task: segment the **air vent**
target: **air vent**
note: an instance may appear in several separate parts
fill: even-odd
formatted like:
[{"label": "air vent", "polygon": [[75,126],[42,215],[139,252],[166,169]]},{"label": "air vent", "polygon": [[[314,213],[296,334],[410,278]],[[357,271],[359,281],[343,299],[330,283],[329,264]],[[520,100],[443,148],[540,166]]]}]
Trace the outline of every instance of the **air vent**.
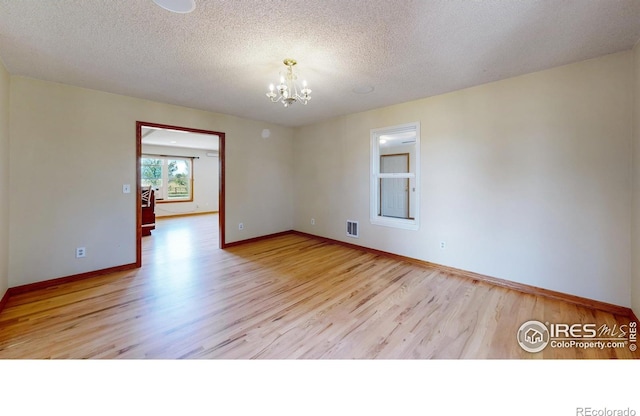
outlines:
[{"label": "air vent", "polygon": [[359,226],[358,221],[347,220],[346,225],[347,236],[358,238],[359,238]]}]

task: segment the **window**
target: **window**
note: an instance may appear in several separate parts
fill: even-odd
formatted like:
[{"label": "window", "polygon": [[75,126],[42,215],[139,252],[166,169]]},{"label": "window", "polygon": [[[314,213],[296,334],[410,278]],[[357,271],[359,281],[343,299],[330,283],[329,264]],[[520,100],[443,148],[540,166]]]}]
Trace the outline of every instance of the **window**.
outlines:
[{"label": "window", "polygon": [[370,218],[372,224],[415,230],[419,229],[419,185],[420,127],[418,122],[396,126],[371,130],[371,186],[370,191],[371,199]]},{"label": "window", "polygon": [[168,156],[142,155],[141,162],[141,184],[143,187],[148,186],[152,186],[155,191],[155,197],[157,202],[170,202],[193,201],[193,158]]}]

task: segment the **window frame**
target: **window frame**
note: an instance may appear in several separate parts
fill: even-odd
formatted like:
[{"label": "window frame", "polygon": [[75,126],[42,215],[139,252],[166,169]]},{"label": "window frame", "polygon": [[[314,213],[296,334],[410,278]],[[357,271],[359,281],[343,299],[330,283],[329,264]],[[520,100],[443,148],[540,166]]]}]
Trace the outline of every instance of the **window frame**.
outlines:
[{"label": "window frame", "polygon": [[[148,154],[142,153],[140,162],[141,170],[141,186],[146,186],[142,184],[145,179],[142,173],[144,166],[143,160],[148,159],[163,160],[161,175],[162,173],[161,181],[162,185],[160,190],[154,187],[155,195],[155,201],[160,204],[167,203],[172,203],[193,202],[194,198],[194,158],[190,156],[175,156]],[[169,198],[169,172],[168,170],[169,162],[175,160],[184,161],[187,165],[189,170],[188,181],[189,183],[188,188],[189,196],[182,198]]]},{"label": "window frame", "polygon": [[[420,225],[420,122],[413,122],[404,124],[393,126],[374,129],[370,129],[370,143],[371,157],[370,164],[371,168],[370,191],[370,224],[410,230],[418,230]],[[380,145],[380,137],[396,134],[412,132],[410,131],[415,131],[415,153],[414,172],[402,173],[380,173],[380,160],[381,156]],[[406,218],[385,217],[379,214],[381,201],[380,184],[380,180],[385,178],[400,178],[413,179],[415,184],[414,199],[414,218]],[[410,188],[408,192],[413,192]]]}]

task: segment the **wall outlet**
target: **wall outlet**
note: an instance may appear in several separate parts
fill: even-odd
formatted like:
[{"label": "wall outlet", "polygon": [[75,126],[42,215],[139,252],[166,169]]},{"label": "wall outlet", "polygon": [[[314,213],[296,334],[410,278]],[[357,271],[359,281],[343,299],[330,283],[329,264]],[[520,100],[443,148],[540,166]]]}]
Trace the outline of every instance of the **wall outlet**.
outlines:
[{"label": "wall outlet", "polygon": [[86,257],[86,248],[84,247],[79,247],[77,248],[76,249],[76,258],[82,258]]},{"label": "wall outlet", "polygon": [[238,225],[238,229],[241,230],[245,229],[244,228],[244,224],[243,223],[239,223]]},{"label": "wall outlet", "polygon": [[124,194],[128,194],[132,191],[131,190],[130,184],[123,184],[122,191]]},{"label": "wall outlet", "polygon": [[446,249],[446,242],[442,241],[440,243],[440,249]]},{"label": "wall outlet", "polygon": [[315,225],[315,218],[311,218],[311,225]]}]

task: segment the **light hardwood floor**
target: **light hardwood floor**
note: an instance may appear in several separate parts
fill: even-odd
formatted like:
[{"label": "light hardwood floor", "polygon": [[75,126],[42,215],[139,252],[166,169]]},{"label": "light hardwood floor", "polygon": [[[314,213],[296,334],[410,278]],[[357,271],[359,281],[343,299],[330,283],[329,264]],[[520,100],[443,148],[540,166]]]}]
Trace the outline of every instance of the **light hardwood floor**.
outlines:
[{"label": "light hardwood floor", "polygon": [[542,322],[628,325],[628,318],[522,293],[412,264],[298,235],[287,235],[223,250],[217,248],[217,218],[215,214],[160,220],[152,236],[143,238],[143,268],[136,270],[112,274],[14,296],[0,315],[0,358],[271,358],[322,359],[350,358],[381,359],[474,358],[640,358],[626,348],[596,350],[546,348],[542,353],[532,354],[522,351],[515,338],[520,324],[533,318]]}]

